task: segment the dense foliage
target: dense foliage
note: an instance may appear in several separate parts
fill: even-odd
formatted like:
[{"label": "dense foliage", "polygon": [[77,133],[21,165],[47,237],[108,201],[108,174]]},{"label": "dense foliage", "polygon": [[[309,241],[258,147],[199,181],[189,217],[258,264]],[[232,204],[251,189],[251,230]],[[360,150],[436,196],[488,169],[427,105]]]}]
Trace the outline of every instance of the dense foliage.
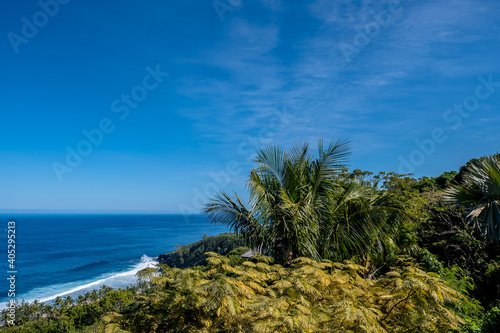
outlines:
[{"label": "dense foliage", "polygon": [[[22,303],[16,310],[16,327],[2,327],[5,332],[463,332],[488,333],[500,331],[500,245],[498,241],[500,177],[500,160],[499,155],[472,160],[457,171],[446,172],[439,176],[416,179],[410,175],[383,172],[378,174],[360,170],[349,171],[344,165],[348,150],[345,142],[337,141],[324,148],[321,141],[316,156],[306,144],[286,150],[272,146],[261,150],[248,183],[251,202],[247,205],[237,196],[219,193],[205,209],[213,221],[231,226],[236,233],[210,237],[189,246],[179,246],[175,252],[160,256],[163,264],[140,271],[138,286],[114,291],[106,287],[75,300],[58,298],[52,305]],[[265,253],[246,260],[240,255],[251,247]]]},{"label": "dense foliage", "polygon": [[362,180],[342,177],[343,165],[348,154],[347,143],[343,141],[331,142],[327,149],[320,140],[317,157],[312,154],[309,145],[294,146],[287,151],[278,147],[269,147],[259,151],[256,169],[252,171],[248,184],[251,201],[247,208],[236,195],[234,199],[222,192],[208,205],[205,211],[214,221],[228,225],[244,237],[251,246],[260,248],[279,262],[285,264],[298,257],[306,256],[317,260],[326,259],[341,261],[356,255],[367,261],[369,256],[378,259],[383,256],[394,241],[399,225],[408,218],[403,208],[391,193],[378,189],[376,184],[369,184]]},{"label": "dense foliage", "polygon": [[72,306],[70,297],[52,307],[23,304],[20,311],[23,315],[19,322],[22,326],[8,330],[12,332],[77,332],[85,328],[85,332],[302,332],[407,332],[417,329],[422,332],[446,332],[457,327],[464,322],[456,308],[462,304],[470,303],[468,298],[450,286],[436,274],[424,272],[408,260],[402,260],[387,273],[376,280],[365,279],[363,275],[365,268],[352,262],[336,263],[326,260],[318,262],[308,258],[295,258],[288,268],[274,263],[272,258],[262,256],[237,264],[227,257],[208,252],[208,266],[195,269],[179,269],[160,265],[161,271],[146,269],[139,274],[144,290],[130,288],[125,291],[108,291],[92,294],[78,301],[78,305]]},{"label": "dense foliage", "polygon": [[152,288],[156,289],[154,298],[139,298],[137,305],[122,313],[113,323],[119,324],[122,329],[133,332],[333,332],[345,332],[350,330],[362,332],[408,332],[410,328],[425,332],[447,332],[464,322],[453,310],[453,305],[469,301],[434,273],[426,273],[410,263],[402,261],[388,273],[376,281],[362,278],[364,267],[349,262],[335,263],[328,261],[319,262],[306,258],[295,258],[288,268],[273,263],[270,257],[259,257],[236,266],[226,257],[213,253],[208,253],[208,266],[200,270],[186,269],[172,269],[164,267],[161,275],[151,278]]},{"label": "dense foliage", "polygon": [[[32,303],[21,302],[16,308],[15,313],[16,317],[15,326],[9,327],[9,323],[3,323],[7,326],[0,329],[3,331],[28,333],[35,332],[53,333],[74,332],[81,332],[97,322],[100,322],[103,317],[110,312],[118,312],[123,310],[131,304],[135,296],[141,292],[141,286],[137,285],[126,289],[115,290],[105,286],[99,289],[80,296],[75,300],[68,296],[64,299],[60,297],[56,298],[53,304],[46,304],[36,301]],[[7,314],[8,310],[2,310],[2,318],[7,318]]]}]

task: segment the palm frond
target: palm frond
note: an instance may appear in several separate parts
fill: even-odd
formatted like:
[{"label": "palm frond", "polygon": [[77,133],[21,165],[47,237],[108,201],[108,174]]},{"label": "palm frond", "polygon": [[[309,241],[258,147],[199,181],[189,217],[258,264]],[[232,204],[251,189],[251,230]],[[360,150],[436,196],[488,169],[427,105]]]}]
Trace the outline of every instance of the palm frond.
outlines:
[{"label": "palm frond", "polygon": [[500,242],[500,159],[499,155],[494,155],[480,160],[476,163],[471,165],[465,174],[462,184],[454,184],[445,190],[443,197],[444,202],[450,204],[456,204],[468,207],[470,211],[467,217],[469,224],[471,221],[487,241],[498,243]]}]

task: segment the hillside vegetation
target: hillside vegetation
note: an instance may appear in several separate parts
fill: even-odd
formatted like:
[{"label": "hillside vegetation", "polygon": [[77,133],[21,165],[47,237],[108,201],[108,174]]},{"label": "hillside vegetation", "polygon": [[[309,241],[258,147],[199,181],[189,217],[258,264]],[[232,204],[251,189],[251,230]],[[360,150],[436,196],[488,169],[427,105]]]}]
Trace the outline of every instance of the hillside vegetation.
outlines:
[{"label": "hillside vegetation", "polygon": [[175,251],[170,253],[162,254],[158,257],[159,263],[168,265],[170,267],[181,268],[185,268],[206,265],[206,258],[203,253],[209,252],[213,252],[224,255],[237,248],[244,248],[240,250],[240,254],[251,249],[245,247],[245,242],[243,238],[231,233],[226,233],[216,236],[208,237],[204,236],[203,240],[197,242],[189,245],[178,245]]},{"label": "hillside vegetation", "polygon": [[[251,171],[248,183],[250,202],[245,204],[236,194],[217,193],[204,211],[213,222],[228,225],[236,233],[206,239],[163,256],[159,266],[138,272],[139,284],[124,290],[112,290],[106,287],[76,299],[59,299],[52,305],[22,303],[16,310],[16,327],[3,327],[6,332],[365,332],[467,332],[486,333],[499,332],[500,323],[500,155],[488,156],[472,160],[458,170],[444,173],[438,177],[415,177],[391,173],[373,173],[360,170],[349,171],[345,166],[349,151],[346,142],[338,140],[326,146],[320,141],[316,153],[307,144],[290,148],[268,147],[258,151],[256,168]],[[262,254],[245,260],[240,256],[247,248],[262,248]]]}]

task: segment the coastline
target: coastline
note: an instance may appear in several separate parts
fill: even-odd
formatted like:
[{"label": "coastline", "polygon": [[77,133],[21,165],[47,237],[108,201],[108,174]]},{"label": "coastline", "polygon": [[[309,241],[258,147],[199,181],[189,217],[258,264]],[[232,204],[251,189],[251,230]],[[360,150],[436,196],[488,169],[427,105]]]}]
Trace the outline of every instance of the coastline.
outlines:
[{"label": "coastline", "polygon": [[[18,301],[21,300],[30,303],[37,301],[41,303],[49,303],[59,297],[65,297],[69,296],[75,299],[79,296],[95,290],[99,290],[103,285],[115,289],[125,288],[137,282],[136,272],[148,267],[154,267],[158,262],[158,257],[150,257],[144,254],[141,258],[139,262],[125,271],[116,272],[112,272],[99,276],[94,279],[78,281],[61,284],[56,284],[31,290],[23,295],[19,295]],[[0,302],[0,311],[7,308],[8,299],[6,298]],[[50,294],[50,296],[37,297],[36,295]],[[53,289],[53,293],[49,292]]]},{"label": "coastline", "polygon": [[[18,271],[15,302],[40,300],[50,302],[58,296],[77,296],[105,285],[114,288],[122,288],[136,283],[135,272],[147,266],[141,258],[145,254],[148,262],[156,263],[158,255],[174,250],[177,244],[190,244],[202,239],[204,234],[211,236],[227,232],[227,227],[210,224],[202,215],[192,216],[190,223],[186,223],[182,215],[176,214],[169,215],[83,214],[65,214],[59,215],[39,214],[27,214],[15,216],[0,213],[0,218],[6,221],[15,220],[17,225],[16,236],[16,267]],[[0,308],[5,308],[6,302],[10,300],[5,292],[0,299]]]}]

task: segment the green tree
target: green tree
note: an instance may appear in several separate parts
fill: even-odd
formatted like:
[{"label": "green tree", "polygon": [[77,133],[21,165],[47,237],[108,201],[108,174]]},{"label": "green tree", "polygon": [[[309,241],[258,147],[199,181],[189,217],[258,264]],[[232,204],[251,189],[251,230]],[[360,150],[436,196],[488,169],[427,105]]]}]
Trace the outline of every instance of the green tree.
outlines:
[{"label": "green tree", "polygon": [[322,258],[342,261],[357,254],[365,264],[370,254],[383,261],[394,244],[394,237],[398,230],[398,225],[405,220],[406,215],[392,194],[378,187],[378,181],[364,181],[372,173],[356,170],[349,175],[343,165],[349,153],[346,141],[332,141],[326,150],[320,140],[318,156],[311,154],[309,145],[294,146],[289,151],[276,147],[267,147],[258,152],[256,169],[252,170],[248,184],[251,202],[248,209],[237,196],[234,200],[225,193],[218,194],[214,200],[206,206],[205,213],[211,217],[212,221],[225,224],[244,237],[254,247],[260,246],[280,263],[289,263],[297,257],[308,257],[318,260]]},{"label": "green tree", "polygon": [[444,197],[445,202],[452,204],[457,204],[465,206],[470,209],[467,218],[481,234],[487,242],[500,243],[500,157],[497,155],[488,157],[478,160],[470,165],[467,169],[460,184],[452,184],[449,188],[445,190]]},{"label": "green tree", "polygon": [[357,254],[365,265],[368,257],[377,258],[380,263],[384,261],[384,256],[390,255],[391,247],[395,252],[394,241],[400,224],[407,219],[407,215],[401,208],[398,202],[394,200],[394,196],[386,191],[379,190],[376,183],[370,186],[363,181],[353,180],[342,183],[338,183],[334,191],[329,192],[328,211],[322,220],[318,249],[322,249],[322,258],[340,261],[350,258]]},{"label": "green tree", "polygon": [[328,195],[336,188],[333,180],[340,172],[349,153],[347,142],[342,140],[332,141],[326,149],[320,139],[318,147],[318,155],[314,157],[308,144],[294,146],[288,150],[272,146],[261,149],[256,159],[257,168],[252,170],[248,184],[250,195],[250,210],[245,206],[237,195],[234,200],[225,193],[220,193],[206,206],[205,211],[214,221],[228,225],[237,233],[241,233],[252,246],[261,246],[280,262],[289,262],[293,259],[302,256],[319,259],[320,256],[317,249],[317,241],[320,234],[320,221],[328,210]]}]

